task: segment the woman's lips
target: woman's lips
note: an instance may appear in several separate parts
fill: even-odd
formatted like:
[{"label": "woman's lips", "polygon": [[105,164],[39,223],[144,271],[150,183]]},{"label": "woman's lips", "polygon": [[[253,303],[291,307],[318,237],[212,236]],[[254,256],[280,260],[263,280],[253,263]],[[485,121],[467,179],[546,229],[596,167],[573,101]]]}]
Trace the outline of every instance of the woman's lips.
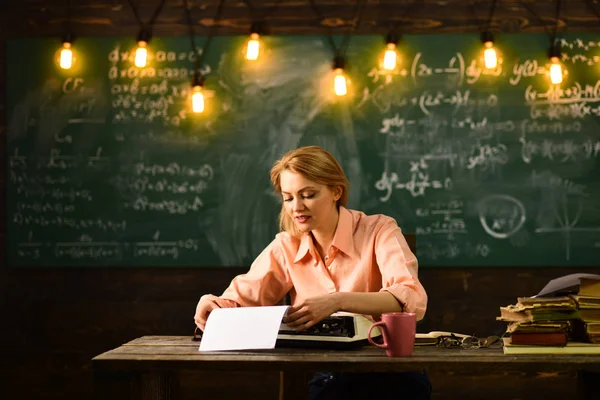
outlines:
[{"label": "woman's lips", "polygon": [[300,223],[306,223],[310,218],[310,216],[298,216],[294,218]]}]

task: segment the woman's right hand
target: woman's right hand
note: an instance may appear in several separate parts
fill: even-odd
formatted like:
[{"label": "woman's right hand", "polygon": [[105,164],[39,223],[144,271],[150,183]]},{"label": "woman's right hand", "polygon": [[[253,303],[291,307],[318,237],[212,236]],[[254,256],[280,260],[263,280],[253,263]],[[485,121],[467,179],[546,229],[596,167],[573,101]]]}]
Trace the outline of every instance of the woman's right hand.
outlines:
[{"label": "woman's right hand", "polygon": [[194,316],[194,320],[197,327],[204,331],[205,325],[208,317],[211,311],[217,308],[221,308],[217,302],[218,297],[211,294],[208,294],[201,297],[198,303],[196,308],[196,312]]}]

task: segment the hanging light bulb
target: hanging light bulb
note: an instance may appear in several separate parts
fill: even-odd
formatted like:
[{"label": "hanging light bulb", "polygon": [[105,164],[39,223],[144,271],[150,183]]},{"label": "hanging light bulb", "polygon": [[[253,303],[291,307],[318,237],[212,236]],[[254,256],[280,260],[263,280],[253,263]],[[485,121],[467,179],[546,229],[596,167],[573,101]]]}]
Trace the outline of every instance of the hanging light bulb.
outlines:
[{"label": "hanging light bulb", "polygon": [[493,34],[487,31],[483,33],[481,38],[484,46],[484,65],[486,69],[493,69],[497,67],[498,59],[496,50],[493,45],[494,41]]},{"label": "hanging light bulb", "polygon": [[191,93],[192,111],[195,113],[200,113],[204,112],[205,108],[205,100],[203,90],[203,84],[204,82],[201,76],[197,73],[195,73],[193,78],[192,85],[192,95]]},{"label": "hanging light bulb", "polygon": [[259,32],[261,31],[259,23],[253,23],[251,29],[251,33],[250,38],[247,44],[246,59],[251,60],[257,60],[259,55],[260,46],[259,37]]},{"label": "hanging light bulb", "polygon": [[344,59],[337,55],[334,59],[334,63],[333,67],[334,71],[334,91],[337,96],[345,96],[347,93],[347,86],[346,77],[344,73]]},{"label": "hanging light bulb", "polygon": [[259,53],[260,44],[259,39],[259,35],[256,33],[252,33],[248,42],[247,46],[246,59],[251,60],[257,60]]},{"label": "hanging light bulb", "polygon": [[553,62],[550,67],[550,78],[552,83],[555,84],[560,84],[562,81],[562,74],[563,74],[562,70],[562,66],[557,62],[553,61]]},{"label": "hanging light bulb", "polygon": [[63,46],[60,51],[59,60],[59,66],[63,69],[69,69],[72,67],[74,60],[72,48],[72,44],[74,40],[73,35],[67,34],[63,40]]},{"label": "hanging light bulb", "polygon": [[549,56],[551,64],[549,73],[551,82],[553,84],[560,84],[563,79],[563,71],[561,63],[560,64],[561,53],[560,49],[556,43],[551,45],[549,52]]},{"label": "hanging light bulb", "polygon": [[389,34],[386,38],[386,50],[384,55],[383,64],[383,68],[386,70],[391,71],[395,70],[397,62],[397,53],[396,48],[398,40],[397,36],[393,34]]},{"label": "hanging light bulb", "polygon": [[142,68],[147,65],[147,46],[150,40],[150,34],[146,29],[142,29],[139,34],[137,40],[138,46],[135,52],[135,56],[134,63],[136,67]]}]

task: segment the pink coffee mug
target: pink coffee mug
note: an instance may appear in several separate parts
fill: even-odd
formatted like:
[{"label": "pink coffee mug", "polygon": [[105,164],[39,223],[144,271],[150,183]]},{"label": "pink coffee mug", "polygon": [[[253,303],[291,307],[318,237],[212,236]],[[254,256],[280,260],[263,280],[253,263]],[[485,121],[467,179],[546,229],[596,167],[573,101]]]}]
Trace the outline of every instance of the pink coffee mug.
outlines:
[{"label": "pink coffee mug", "polygon": [[[392,357],[407,357],[412,355],[415,341],[416,327],[416,314],[405,312],[382,313],[382,320],[371,325],[367,334],[369,342],[378,347],[386,349],[387,356]],[[383,334],[383,345],[374,342],[371,337],[371,330],[377,326],[380,326]]]}]

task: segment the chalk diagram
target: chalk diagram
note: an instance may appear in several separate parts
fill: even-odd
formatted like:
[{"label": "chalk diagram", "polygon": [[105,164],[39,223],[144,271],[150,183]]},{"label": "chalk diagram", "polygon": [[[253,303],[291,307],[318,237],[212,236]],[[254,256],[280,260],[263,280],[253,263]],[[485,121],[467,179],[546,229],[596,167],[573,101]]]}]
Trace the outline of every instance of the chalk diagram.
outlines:
[{"label": "chalk diagram", "polygon": [[[554,203],[552,208],[553,210],[555,220],[558,224],[558,227],[544,227],[536,228],[536,233],[562,233],[565,241],[566,260],[569,261],[571,253],[571,233],[576,232],[596,232],[600,233],[600,227],[578,227],[576,226],[582,214],[583,208],[582,198],[578,199],[576,211],[572,220],[569,214],[569,198],[565,195],[563,195],[560,204]],[[562,206],[562,210],[558,210],[560,206]],[[561,215],[559,211],[562,211],[562,217]]]},{"label": "chalk diagram", "polygon": [[512,196],[501,194],[487,196],[478,203],[479,219],[485,231],[491,236],[498,239],[504,239],[509,237],[518,231],[523,225],[526,219],[524,206],[521,202]]}]

